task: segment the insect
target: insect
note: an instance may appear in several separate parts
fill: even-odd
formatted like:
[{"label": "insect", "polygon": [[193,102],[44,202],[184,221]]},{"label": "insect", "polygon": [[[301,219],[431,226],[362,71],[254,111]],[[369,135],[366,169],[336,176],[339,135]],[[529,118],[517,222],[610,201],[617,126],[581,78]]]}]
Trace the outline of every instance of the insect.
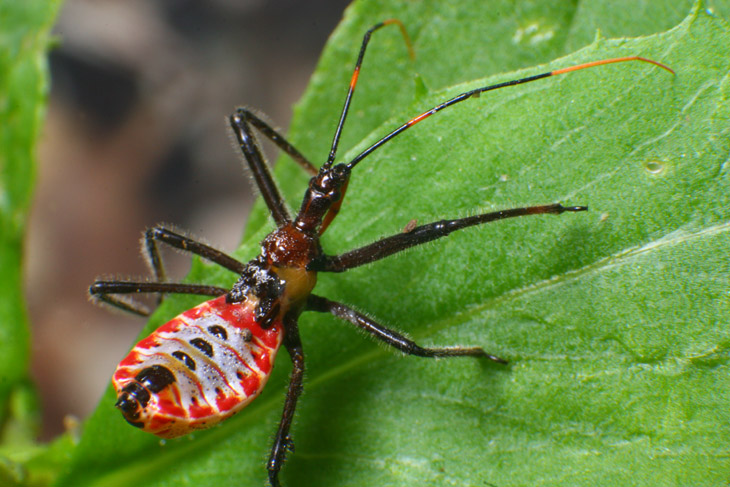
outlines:
[{"label": "insect", "polygon": [[[289,433],[303,381],[304,360],[297,319],[303,311],[329,313],[356,326],[403,353],[424,357],[480,357],[503,365],[506,361],[477,347],[425,348],[348,306],[312,293],[319,272],[342,272],[446,236],[460,229],[517,216],[582,212],[588,207],[553,204],[510,209],[424,224],[412,220],[402,232],[337,256],[324,253],[319,239],[339,213],[352,171],[361,161],[402,132],[442,110],[489,91],[605,64],[632,61],[648,62],[673,73],[671,69],[658,62],[636,56],[600,60],[467,91],[424,112],[391,131],[348,162],[335,163],[338,146],[371,34],[385,26],[397,24],[411,53],[411,43],[401,21],[390,19],[372,26],[364,35],[327,161],[318,169],[277,131],[248,109],[240,108],[229,119],[242,152],[276,227],[261,243],[261,254],[245,264],[211,247],[160,225],[145,231],[144,245],[155,279],[151,282],[97,280],[89,288],[93,298],[139,315],[149,314],[140,304],[122,295],[141,293],[205,295],[212,298],[172,319],[135,345],[127,357],[122,360],[112,379],[118,396],[116,406],[130,424],[164,438],[171,438],[214,425],[239,411],[259,395],[270,374],[277,352],[282,344],[292,359],[293,367],[281,417],[267,465],[271,487],[280,486],[278,474],[293,443]],[[158,244],[163,244],[197,255],[240,276],[230,289],[207,285],[167,282]],[[312,176],[297,215],[291,217],[260,150],[254,129],[278,146]]]}]

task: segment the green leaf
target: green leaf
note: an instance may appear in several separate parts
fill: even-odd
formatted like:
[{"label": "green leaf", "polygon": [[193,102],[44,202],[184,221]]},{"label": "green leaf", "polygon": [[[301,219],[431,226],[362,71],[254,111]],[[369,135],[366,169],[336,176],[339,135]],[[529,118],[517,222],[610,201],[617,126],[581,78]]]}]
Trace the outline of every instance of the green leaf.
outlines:
[{"label": "green leaf", "polygon": [[35,172],[35,148],[44,112],[48,85],[48,76],[45,58],[49,45],[49,33],[59,2],[30,1],[22,2],[3,0],[0,4],[0,127],[0,245],[0,444],[0,479],[4,480],[11,478],[7,472],[13,471],[12,479],[23,479],[24,471],[4,456],[27,445],[37,434],[38,425],[37,402],[33,388],[28,383],[30,339],[22,288],[23,237]]},{"label": "green leaf", "polygon": [[[677,28],[651,36],[680,18],[656,18],[651,11],[626,29],[644,38],[598,41],[544,67],[483,78],[485,74],[563,55],[564,46],[592,40],[590,5],[559,9],[537,5],[519,13],[487,2],[453,4],[359,2],[352,6],[327,47],[307,93],[296,109],[290,139],[316,162],[324,160],[363,32],[377,21],[396,16],[408,26],[418,58],[409,62],[397,29],[388,27],[373,37],[342,143],[341,160],[347,160],[408,118],[467,89],[602,58],[640,54],[671,65],[677,76],[643,63],[611,65],[489,93],[431,117],[370,156],[356,168],[340,216],[322,240],[327,253],[343,252],[400,230],[415,217],[420,223],[509,207],[555,202],[590,205],[591,212],[510,220],[461,232],[432,244],[341,275],[321,275],[316,293],[356,306],[383,323],[407,332],[422,345],[478,345],[511,361],[507,368],[473,359],[426,360],[394,354],[331,317],[303,314],[300,325],[309,369],[292,434],[297,446],[281,473],[283,485],[698,485],[719,485],[729,477],[730,400],[728,396],[730,193],[728,167],[730,35],[727,24],[698,5]],[[177,486],[264,485],[267,452],[279,418],[289,367],[283,353],[268,388],[247,410],[212,430],[165,442],[127,426],[113,407],[114,396],[109,390],[86,427],[62,486]],[[292,205],[297,207],[306,179],[290,161],[283,160],[277,171]],[[260,210],[249,225],[249,237],[236,255],[251,259],[269,226]],[[189,280],[231,284],[235,277],[198,262]],[[169,298],[148,325],[147,332],[196,300]],[[528,31],[542,34],[523,42]]]}]

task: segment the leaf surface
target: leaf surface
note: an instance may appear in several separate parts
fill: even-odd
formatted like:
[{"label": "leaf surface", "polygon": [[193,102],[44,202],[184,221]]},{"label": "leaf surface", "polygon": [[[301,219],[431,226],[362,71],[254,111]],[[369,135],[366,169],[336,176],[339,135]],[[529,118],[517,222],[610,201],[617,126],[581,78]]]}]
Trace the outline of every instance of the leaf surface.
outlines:
[{"label": "leaf surface", "polygon": [[35,175],[35,147],[39,133],[48,89],[48,76],[45,58],[49,45],[49,31],[59,3],[32,1],[24,2],[0,1],[0,126],[0,245],[0,442],[17,444],[29,441],[36,432],[36,415],[34,393],[28,383],[30,339],[22,287],[23,238]]},{"label": "leaf surface", "polygon": [[[574,19],[593,19],[587,6],[515,12],[505,20],[478,7],[409,3],[400,10],[374,1],[353,4],[328,46],[307,93],[296,109],[290,139],[317,164],[325,157],[360,39],[367,27],[384,18],[398,17],[407,25],[419,58],[410,62],[397,29],[387,28],[373,36],[337,160],[349,160],[390,130],[431,106],[471,88],[602,58],[641,54],[673,66],[678,76],[641,63],[611,65],[486,94],[429,118],[368,157],[355,170],[341,214],[322,240],[327,253],[339,253],[400,231],[414,217],[419,223],[511,207],[554,202],[589,205],[589,212],[551,217],[527,217],[464,231],[429,245],[341,275],[321,275],[316,293],[350,304],[426,345],[478,345],[511,361],[507,368],[471,359],[427,360],[394,354],[330,317],[305,313],[300,324],[308,366],[305,389],[292,433],[297,447],[280,476],[284,485],[644,485],[673,484],[716,485],[728,478],[728,394],[730,194],[728,168],[730,38],[727,23],[698,6],[677,28],[649,36],[672,25],[652,17],[625,28],[645,38],[600,40],[547,66],[492,76],[483,75],[558,57],[588,30]],[[218,428],[166,443],[127,426],[114,409],[110,390],[89,422],[61,486],[264,485],[267,451],[280,414],[289,366],[283,353],[267,390],[245,411]],[[499,60],[500,42],[516,42],[518,26],[542,15],[540,26],[553,25],[554,34],[518,47],[523,54]],[[283,160],[277,170],[291,205],[297,207],[306,179],[290,161]],[[238,257],[251,259],[268,227],[261,211],[254,215]],[[148,331],[194,303],[196,299],[168,299],[148,326]],[[235,277],[198,262],[189,280],[231,284]]]}]

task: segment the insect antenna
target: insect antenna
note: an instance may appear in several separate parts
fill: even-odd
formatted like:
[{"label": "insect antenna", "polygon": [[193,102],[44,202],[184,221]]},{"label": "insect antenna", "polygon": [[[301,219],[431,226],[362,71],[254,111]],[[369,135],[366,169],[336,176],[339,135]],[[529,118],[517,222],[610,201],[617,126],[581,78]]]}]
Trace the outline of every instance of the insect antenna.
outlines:
[{"label": "insect antenna", "polygon": [[342,112],[334,136],[330,152],[327,160],[322,167],[326,169],[330,167],[334,161],[343,127],[348,114],[351,102],[358,79],[360,70],[364,57],[366,49],[372,34],[376,31],[385,26],[393,24],[398,25],[407,47],[412,60],[415,56],[411,41],[404,26],[400,20],[396,19],[389,19],[375,25],[368,30],[364,36],[357,60],[349,86]]},{"label": "insect antenna", "polygon": [[599,60],[567,67],[527,77],[486,86],[465,92],[418,115],[394,130],[366,149],[348,163],[347,167],[351,169],[367,156],[390,140],[417,123],[442,110],[473,97],[477,97],[482,93],[503,88],[527,83],[554,76],[584,69],[608,64],[632,61],[637,61],[649,63],[668,71],[674,75],[674,71],[666,65],[650,59],[638,56],[628,56],[615,58]]}]

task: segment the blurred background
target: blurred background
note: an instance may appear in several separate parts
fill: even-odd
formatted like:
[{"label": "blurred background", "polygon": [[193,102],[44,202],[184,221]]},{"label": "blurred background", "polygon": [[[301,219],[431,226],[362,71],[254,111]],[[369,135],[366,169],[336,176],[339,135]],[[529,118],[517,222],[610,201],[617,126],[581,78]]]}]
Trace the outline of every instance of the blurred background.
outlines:
[{"label": "blurred background", "polygon": [[[87,298],[88,285],[97,277],[147,277],[148,271],[139,251],[143,229],[160,222],[173,223],[226,252],[236,248],[254,194],[231,142],[226,118],[238,105],[254,106],[285,132],[294,102],[301,96],[327,38],[341,17],[347,0],[209,0],[67,0],[54,30],[59,42],[50,59],[52,85],[47,118],[39,151],[40,165],[26,253],[26,290],[34,337],[33,372],[41,390],[44,414],[44,440],[64,430],[64,416],[84,418],[95,408],[119,360],[124,356],[145,321],[90,304]],[[173,276],[184,275],[188,259],[178,258]],[[344,96],[345,86],[333,88],[333,96]]]}]

